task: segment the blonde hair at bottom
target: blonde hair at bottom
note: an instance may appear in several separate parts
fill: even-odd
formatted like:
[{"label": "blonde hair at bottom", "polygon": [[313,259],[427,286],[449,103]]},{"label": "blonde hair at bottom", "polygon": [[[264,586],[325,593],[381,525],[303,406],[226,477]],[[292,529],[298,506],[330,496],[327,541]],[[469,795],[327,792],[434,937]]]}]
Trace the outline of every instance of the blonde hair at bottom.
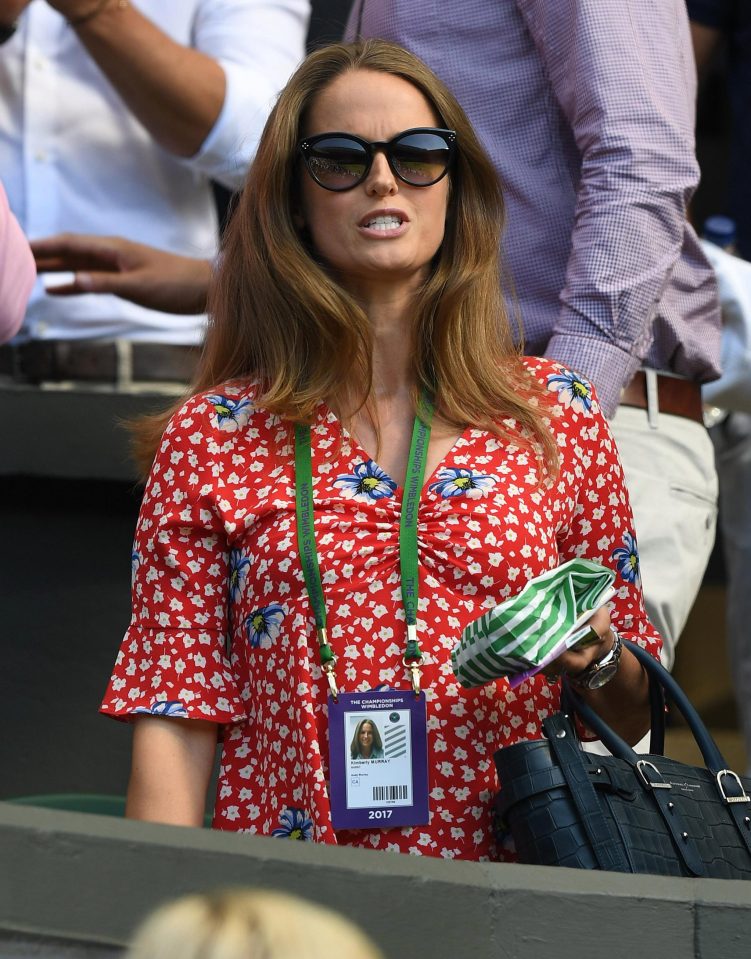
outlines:
[{"label": "blonde hair at bottom", "polygon": [[353,923],[328,909],[287,894],[257,890],[227,889],[211,893],[188,895],[158,908],[137,930],[125,959],[335,959],[383,959],[383,955]]}]

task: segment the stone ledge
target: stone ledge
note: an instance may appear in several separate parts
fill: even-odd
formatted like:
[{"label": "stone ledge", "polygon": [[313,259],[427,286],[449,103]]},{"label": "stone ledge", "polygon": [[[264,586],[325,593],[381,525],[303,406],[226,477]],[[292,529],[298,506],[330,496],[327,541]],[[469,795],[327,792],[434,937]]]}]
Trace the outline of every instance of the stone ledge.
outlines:
[{"label": "stone ledge", "polygon": [[[389,957],[432,955],[436,959],[516,959],[597,959],[632,955],[636,947],[644,957],[746,959],[751,917],[751,883],[624,875],[513,865],[475,864],[281,841],[273,839],[164,826],[0,803],[0,943],[10,936],[56,939],[80,946],[77,955],[91,957],[125,943],[138,922],[159,903],[188,892],[233,885],[273,887],[325,903],[360,922]],[[372,904],[362,916],[362,902]]]}]

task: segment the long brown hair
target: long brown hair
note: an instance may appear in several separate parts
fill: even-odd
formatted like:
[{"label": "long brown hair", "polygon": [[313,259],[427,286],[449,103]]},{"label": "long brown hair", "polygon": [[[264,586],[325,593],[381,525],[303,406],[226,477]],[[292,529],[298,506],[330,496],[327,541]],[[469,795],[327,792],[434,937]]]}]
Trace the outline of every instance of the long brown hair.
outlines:
[{"label": "long brown hair", "polygon": [[[398,45],[378,39],[323,47],[309,55],[286,85],[267,121],[255,159],[225,235],[219,264],[209,296],[209,322],[204,349],[190,393],[197,393],[230,381],[258,381],[257,404],[293,422],[311,422],[318,404],[339,394],[344,383],[367,405],[372,385],[372,334],[366,313],[315,256],[295,223],[299,169],[297,145],[303,134],[306,115],[319,92],[347,70],[371,70],[401,77],[422,92],[444,126],[457,132],[456,161],[452,167],[445,234],[429,277],[416,297],[413,338],[416,396],[437,386],[436,411],[444,421],[462,430],[469,424],[498,433],[501,419],[513,416],[548,467],[555,471],[557,456],[552,434],[541,413],[543,391],[526,372],[515,344],[501,290],[499,248],[505,210],[496,173],[456,98],[419,59]],[[149,468],[169,413],[142,420],[136,431],[136,451],[142,466]]]},{"label": "long brown hair", "polygon": [[364,725],[367,723],[371,726],[373,739],[372,746],[372,750],[377,750],[382,753],[383,751],[383,743],[377,726],[374,721],[366,717],[359,721],[355,729],[350,746],[350,755],[352,759],[357,759],[360,754],[360,746],[359,737]]}]

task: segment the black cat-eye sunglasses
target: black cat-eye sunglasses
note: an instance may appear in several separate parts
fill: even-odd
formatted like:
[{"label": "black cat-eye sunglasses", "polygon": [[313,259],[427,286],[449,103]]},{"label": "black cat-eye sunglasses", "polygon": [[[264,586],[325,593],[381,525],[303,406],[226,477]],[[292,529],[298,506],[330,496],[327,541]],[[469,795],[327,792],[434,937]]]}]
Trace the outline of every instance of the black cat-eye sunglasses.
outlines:
[{"label": "black cat-eye sunglasses", "polygon": [[426,127],[405,130],[388,141],[367,141],[353,134],[341,132],[320,133],[303,139],[298,146],[310,176],[323,188],[333,191],[344,191],[354,188],[368,176],[376,151],[382,150],[395,176],[411,186],[423,187],[435,184],[447,174],[455,154],[456,134],[453,130]]}]

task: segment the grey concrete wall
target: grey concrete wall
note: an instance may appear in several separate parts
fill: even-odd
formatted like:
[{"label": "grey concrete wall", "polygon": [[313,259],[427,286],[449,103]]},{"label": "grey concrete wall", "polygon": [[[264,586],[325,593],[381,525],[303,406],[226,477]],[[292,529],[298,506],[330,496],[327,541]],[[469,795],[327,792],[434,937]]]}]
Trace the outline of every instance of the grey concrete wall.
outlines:
[{"label": "grey concrete wall", "polygon": [[14,475],[134,482],[137,475],[129,456],[127,435],[123,422],[139,415],[167,407],[177,398],[174,394],[156,393],[153,389],[138,393],[121,393],[112,388],[91,386],[72,389],[59,385],[40,387],[9,384],[0,380],[0,476]]},{"label": "grey concrete wall", "polygon": [[[156,825],[0,804],[0,951],[12,941],[28,950],[23,955],[45,955],[45,943],[67,943],[72,955],[97,959],[126,942],[137,923],[158,904],[183,893],[233,885],[282,889],[325,904],[359,921],[390,959],[409,956],[437,959],[603,959],[633,959],[748,959],[751,940],[751,883],[622,875],[513,865],[464,863]],[[362,902],[370,904],[362,917]]]}]

